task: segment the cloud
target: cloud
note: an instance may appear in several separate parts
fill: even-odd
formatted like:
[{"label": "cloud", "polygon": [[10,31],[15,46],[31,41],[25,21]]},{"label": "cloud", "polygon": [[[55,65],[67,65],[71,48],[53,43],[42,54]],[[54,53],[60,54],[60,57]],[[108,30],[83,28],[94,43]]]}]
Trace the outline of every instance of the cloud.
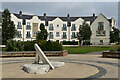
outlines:
[{"label": "cloud", "polygon": [[118,3],[116,2],[69,2],[65,1],[67,2],[3,2],[2,7],[2,9],[7,8],[13,13],[18,13],[21,9],[23,13],[30,14],[39,15],[43,15],[43,13],[47,13],[47,15],[52,16],[66,16],[69,12],[70,16],[89,16],[93,14],[94,12],[96,15],[100,15],[98,14],[103,13],[107,18],[111,18],[111,17],[115,18],[115,19],[118,23]]}]

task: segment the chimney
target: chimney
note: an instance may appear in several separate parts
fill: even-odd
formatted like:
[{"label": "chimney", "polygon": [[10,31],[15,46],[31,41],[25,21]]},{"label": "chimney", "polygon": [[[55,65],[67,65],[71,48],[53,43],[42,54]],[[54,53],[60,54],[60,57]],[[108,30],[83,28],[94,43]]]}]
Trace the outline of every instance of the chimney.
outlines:
[{"label": "chimney", "polygon": [[19,11],[19,15],[22,16],[22,11]]},{"label": "chimney", "polygon": [[67,15],[68,19],[70,16],[68,13]]},{"label": "chimney", "polygon": [[45,13],[43,15],[46,19],[46,13]]},{"label": "chimney", "polygon": [[93,13],[93,17],[95,17],[95,13]]}]

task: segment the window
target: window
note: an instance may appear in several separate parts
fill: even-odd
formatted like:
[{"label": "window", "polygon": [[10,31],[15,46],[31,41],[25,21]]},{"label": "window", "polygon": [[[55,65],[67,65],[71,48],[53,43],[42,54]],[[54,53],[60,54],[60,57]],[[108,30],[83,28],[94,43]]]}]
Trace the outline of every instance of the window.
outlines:
[{"label": "window", "polygon": [[76,29],[75,24],[72,24],[71,32],[72,31],[76,31]]},{"label": "window", "polygon": [[53,30],[53,24],[50,24],[49,29],[49,30]]},{"label": "window", "polygon": [[17,27],[17,29],[22,29],[22,26],[20,21],[19,20]]},{"label": "window", "polygon": [[17,31],[17,38],[22,38],[22,36],[21,31]]},{"label": "window", "polygon": [[36,27],[37,27],[37,23],[33,23],[33,26]]},{"label": "window", "polygon": [[62,30],[65,31],[67,30],[66,24],[63,24]]},{"label": "window", "polygon": [[102,31],[102,35],[106,35],[106,32],[104,31]]},{"label": "window", "polygon": [[60,36],[58,31],[57,33],[56,31],[56,37],[59,37]]},{"label": "window", "polygon": [[34,35],[38,34],[37,33],[37,31],[34,31]]},{"label": "window", "polygon": [[103,40],[100,40],[100,44],[103,44]]},{"label": "window", "polygon": [[67,39],[67,37],[66,32],[63,32],[63,37],[61,38],[66,39]]},{"label": "window", "polygon": [[53,39],[53,32],[50,32],[49,34],[49,38],[52,39]]},{"label": "window", "polygon": [[30,22],[27,22],[26,29],[31,29]]},{"label": "window", "polygon": [[104,28],[103,22],[98,22],[98,30],[103,30]]},{"label": "window", "polygon": [[71,39],[75,39],[76,38],[75,33],[76,32],[72,32],[72,34]]},{"label": "window", "polygon": [[100,35],[100,31],[96,31],[96,35],[99,36]]},{"label": "window", "polygon": [[30,31],[27,31],[26,38],[30,38],[31,36]]},{"label": "window", "polygon": [[105,36],[106,35],[106,31],[102,31],[104,30],[100,31],[98,31],[100,30],[96,31],[96,35],[99,36]]},{"label": "window", "polygon": [[27,22],[27,25],[30,25],[30,22]]}]

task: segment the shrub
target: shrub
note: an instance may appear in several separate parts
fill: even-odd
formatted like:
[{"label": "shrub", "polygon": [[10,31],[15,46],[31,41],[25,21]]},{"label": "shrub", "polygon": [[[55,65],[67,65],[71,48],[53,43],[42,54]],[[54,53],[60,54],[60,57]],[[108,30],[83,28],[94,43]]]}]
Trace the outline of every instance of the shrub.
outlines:
[{"label": "shrub", "polygon": [[83,45],[91,45],[90,41],[85,41],[84,40]]},{"label": "shrub", "polygon": [[27,41],[23,43],[24,45],[24,50],[27,51],[35,51],[34,44],[36,42],[32,41]]},{"label": "shrub", "polygon": [[42,40],[38,42],[38,44],[43,51],[46,51],[48,49],[46,48],[47,42],[44,40]]},{"label": "shrub", "polygon": [[9,41],[7,41],[6,50],[7,51],[23,51],[23,47],[21,43],[22,42],[11,40]]},{"label": "shrub", "polygon": [[43,51],[61,51],[62,49],[62,45],[58,42],[57,41],[55,42],[48,40],[49,41],[42,40],[44,41],[40,41],[39,44],[39,45]]},{"label": "shrub", "polygon": [[78,45],[78,42],[76,41],[63,41],[63,45]]},{"label": "shrub", "polygon": [[54,50],[52,51],[62,51],[63,49],[62,50],[62,46],[59,42],[55,41],[57,42],[53,42],[53,43]]},{"label": "shrub", "polygon": [[62,50],[62,46],[63,45],[59,44],[59,42],[55,41],[57,42],[49,41],[51,40],[47,41],[45,40],[35,41],[37,40],[33,41],[25,41],[27,42],[19,41],[15,41],[11,40],[13,41],[8,41],[6,47],[6,51],[24,51],[22,50],[27,51],[35,51],[34,44],[37,43],[43,51],[61,51]]},{"label": "shrub", "polygon": [[110,49],[110,51],[117,51],[118,47],[117,45],[112,45]]},{"label": "shrub", "polygon": [[119,51],[120,53],[120,46],[119,44],[117,51]]}]

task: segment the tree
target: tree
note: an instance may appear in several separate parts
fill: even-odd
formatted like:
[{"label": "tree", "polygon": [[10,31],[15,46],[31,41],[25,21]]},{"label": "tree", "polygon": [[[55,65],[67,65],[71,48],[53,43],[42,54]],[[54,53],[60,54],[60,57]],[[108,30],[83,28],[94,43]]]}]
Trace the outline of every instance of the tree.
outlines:
[{"label": "tree", "polygon": [[120,42],[120,34],[119,36],[120,32],[119,29],[118,29],[114,27],[112,28],[113,30],[114,31],[110,31],[110,43],[120,43],[119,40]]},{"label": "tree", "polygon": [[38,32],[36,38],[36,40],[46,40],[48,36],[48,33],[46,29],[45,28],[44,24],[42,22],[40,25],[40,30],[42,30]]},{"label": "tree", "polygon": [[81,45],[81,41],[83,40],[87,41],[85,40],[90,40],[90,38],[92,33],[90,27],[86,22],[85,20],[83,23],[79,28],[79,32],[77,33],[77,37]]},{"label": "tree", "polygon": [[8,9],[5,9],[2,14],[2,22],[3,20],[2,25],[2,43],[5,44],[8,42],[6,41],[13,39],[16,35],[16,31],[15,26],[13,21],[11,21],[11,18],[10,13]]}]

